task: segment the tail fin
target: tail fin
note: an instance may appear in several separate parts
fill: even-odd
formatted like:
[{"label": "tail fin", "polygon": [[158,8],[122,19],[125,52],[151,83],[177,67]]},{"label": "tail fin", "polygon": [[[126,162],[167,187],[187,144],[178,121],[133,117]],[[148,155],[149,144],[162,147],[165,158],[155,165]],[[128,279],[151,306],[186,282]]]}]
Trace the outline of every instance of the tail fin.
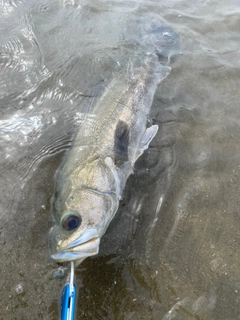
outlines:
[{"label": "tail fin", "polygon": [[170,27],[163,23],[161,21],[158,15],[152,14],[144,15],[137,18],[137,22],[140,28],[141,44],[143,46],[149,51],[156,53],[158,55],[159,59],[162,63],[167,63],[174,57],[179,54],[179,37],[177,33]]}]

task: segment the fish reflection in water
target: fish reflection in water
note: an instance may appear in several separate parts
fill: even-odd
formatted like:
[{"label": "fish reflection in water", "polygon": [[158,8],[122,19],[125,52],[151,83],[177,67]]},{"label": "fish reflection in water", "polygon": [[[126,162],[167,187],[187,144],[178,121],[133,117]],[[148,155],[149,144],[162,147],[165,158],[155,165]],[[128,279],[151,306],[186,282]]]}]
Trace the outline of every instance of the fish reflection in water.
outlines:
[{"label": "fish reflection in water", "polygon": [[142,37],[145,47],[138,50],[128,58],[124,65],[112,79],[102,94],[78,131],[71,149],[66,156],[58,172],[53,203],[54,224],[50,234],[50,244],[51,256],[56,262],[73,261],[78,266],[86,257],[98,254],[100,241],[108,226],[117,211],[124,187],[136,161],[148,147],[158,130],[158,125],[147,126],[148,116],[157,86],[169,73],[171,68],[160,63],[161,59],[169,60],[172,48],[178,43],[178,37],[172,29],[157,22],[153,21],[142,25]]}]

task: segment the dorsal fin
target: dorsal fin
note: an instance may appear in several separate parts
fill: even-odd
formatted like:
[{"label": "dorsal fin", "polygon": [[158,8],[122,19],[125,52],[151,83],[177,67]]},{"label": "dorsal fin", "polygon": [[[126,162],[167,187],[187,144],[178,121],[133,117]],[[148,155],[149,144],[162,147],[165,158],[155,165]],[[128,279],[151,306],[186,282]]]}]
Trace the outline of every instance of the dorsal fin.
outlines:
[{"label": "dorsal fin", "polygon": [[120,166],[124,162],[128,161],[128,156],[129,136],[129,125],[125,122],[121,120],[119,120],[116,127],[114,143],[114,153],[115,165]]}]

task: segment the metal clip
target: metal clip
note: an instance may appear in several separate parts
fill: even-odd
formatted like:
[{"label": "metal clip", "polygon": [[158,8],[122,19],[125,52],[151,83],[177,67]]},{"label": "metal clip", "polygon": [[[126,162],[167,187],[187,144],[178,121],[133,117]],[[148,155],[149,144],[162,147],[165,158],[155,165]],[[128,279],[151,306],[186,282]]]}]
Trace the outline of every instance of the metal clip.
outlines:
[{"label": "metal clip", "polygon": [[71,269],[69,283],[67,283],[64,287],[62,292],[61,305],[61,320],[74,320],[75,305],[76,297],[76,287],[74,284],[74,263],[75,262],[71,261]]}]

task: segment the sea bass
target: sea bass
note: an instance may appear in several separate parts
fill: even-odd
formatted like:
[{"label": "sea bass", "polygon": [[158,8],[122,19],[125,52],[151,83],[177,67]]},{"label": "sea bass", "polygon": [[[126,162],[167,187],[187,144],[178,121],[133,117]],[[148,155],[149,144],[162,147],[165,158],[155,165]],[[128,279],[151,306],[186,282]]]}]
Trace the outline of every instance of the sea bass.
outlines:
[{"label": "sea bass", "polygon": [[[136,161],[148,147],[158,130],[158,125],[147,126],[149,113],[157,86],[170,72],[170,67],[161,65],[155,49],[150,52],[137,52],[129,58],[124,68],[115,75],[103,93],[98,99],[92,111],[86,118],[75,137],[75,141],[66,156],[58,172],[53,205],[54,224],[50,233],[50,245],[51,257],[57,262],[74,261],[77,266],[87,257],[97,254],[99,250],[100,240],[117,211],[124,187],[129,176],[133,171],[133,166]],[[165,30],[161,25],[161,33]]]}]

